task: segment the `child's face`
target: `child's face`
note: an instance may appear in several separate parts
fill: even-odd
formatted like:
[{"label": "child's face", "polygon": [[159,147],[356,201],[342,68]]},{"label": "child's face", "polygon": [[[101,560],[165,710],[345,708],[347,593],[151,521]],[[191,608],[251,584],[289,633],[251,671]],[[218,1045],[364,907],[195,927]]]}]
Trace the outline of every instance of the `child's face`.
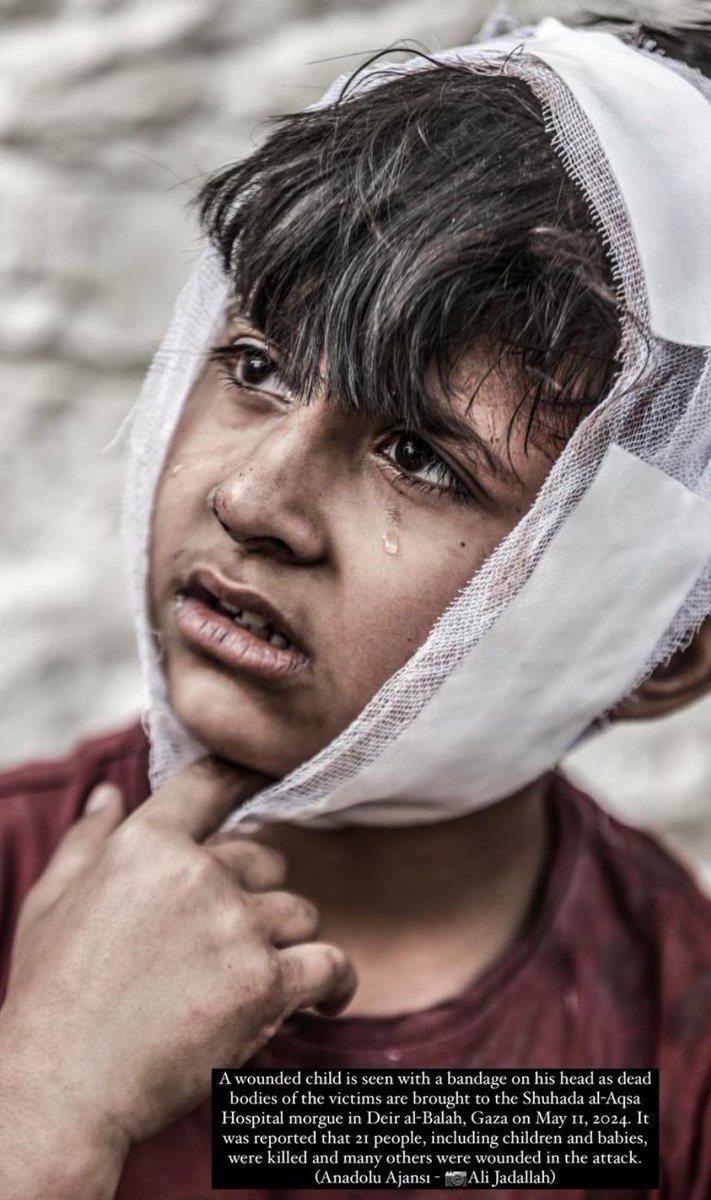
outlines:
[{"label": "child's face", "polygon": [[[528,508],[551,465],[551,451],[534,438],[524,450],[525,422],[508,429],[518,399],[501,378],[490,374],[467,413],[469,401],[486,367],[472,355],[459,372],[454,409],[472,440],[460,434],[417,439],[369,417],[340,411],[321,395],[304,405],[287,397],[258,333],[240,320],[232,320],[223,341],[237,344],[229,357],[208,364],[189,397],[163,471],[153,518],[150,587],[153,623],[161,636],[170,701],[187,728],[216,754],[277,777],[314,755],[347,726],[388,678],[424,640],[436,618]],[[259,611],[260,597],[269,607],[276,645],[216,609],[216,590],[232,609]],[[284,646],[278,630],[285,625],[296,645]]]}]

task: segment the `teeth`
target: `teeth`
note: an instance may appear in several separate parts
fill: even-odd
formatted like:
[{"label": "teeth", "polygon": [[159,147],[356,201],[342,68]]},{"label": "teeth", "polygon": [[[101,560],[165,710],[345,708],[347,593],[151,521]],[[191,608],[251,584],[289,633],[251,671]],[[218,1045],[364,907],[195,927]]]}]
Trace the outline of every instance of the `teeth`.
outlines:
[{"label": "teeth", "polygon": [[226,611],[229,615],[234,616],[239,615],[241,611],[237,608],[231,605],[224,601],[221,600],[218,602],[220,607]]},{"label": "teeth", "polygon": [[283,649],[287,648],[290,644],[287,638],[278,633],[273,633],[268,640],[275,647]]},{"label": "teeth", "polygon": [[[264,619],[255,612],[250,612],[249,608],[231,608],[230,612],[235,624],[240,625],[256,637],[261,637],[263,642],[269,642],[270,646],[274,646],[281,650],[286,650],[287,646],[291,646],[291,642]],[[225,602],[220,601],[221,607],[226,608]]]},{"label": "teeth", "polygon": [[270,643],[277,648],[286,649],[291,643],[284,635],[275,630],[274,626],[268,622],[259,614],[250,610],[237,608],[220,599],[217,606],[229,615],[234,622],[245,628],[251,633]]},{"label": "teeth", "polygon": [[269,627],[269,623],[259,615],[249,610],[237,610],[233,619],[253,633],[266,638]]}]

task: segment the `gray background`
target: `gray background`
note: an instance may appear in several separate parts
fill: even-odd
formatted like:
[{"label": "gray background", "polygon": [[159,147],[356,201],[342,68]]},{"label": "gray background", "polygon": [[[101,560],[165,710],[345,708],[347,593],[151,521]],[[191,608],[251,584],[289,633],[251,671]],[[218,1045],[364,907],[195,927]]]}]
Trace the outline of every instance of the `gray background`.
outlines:
[{"label": "gray background", "polygon": [[[174,296],[199,251],[195,228],[186,206],[202,175],[248,150],[265,116],[309,104],[335,75],[356,65],[369,53],[407,38],[435,49],[467,40],[491,5],[473,0],[361,0],[356,4],[301,0],[220,3],[215,0],[4,0],[0,5],[0,452],[0,762],[61,752],[77,738],[115,726],[140,711],[141,691],[124,588],[118,530],[124,455],[122,440],[110,445],[132,402],[145,367],[166,325]],[[596,795],[633,822],[654,829],[695,861],[711,884],[711,820],[708,799],[711,768],[711,700],[654,726],[617,729],[575,756],[570,768]],[[534,18],[544,11],[568,14],[574,3],[508,5]]]}]

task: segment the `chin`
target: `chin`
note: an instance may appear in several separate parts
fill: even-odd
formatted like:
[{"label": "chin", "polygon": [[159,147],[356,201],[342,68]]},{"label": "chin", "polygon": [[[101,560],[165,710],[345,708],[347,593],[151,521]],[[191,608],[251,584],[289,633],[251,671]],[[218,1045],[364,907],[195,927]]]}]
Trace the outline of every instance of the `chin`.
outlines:
[{"label": "chin", "polygon": [[309,737],[290,728],[288,721],[278,713],[270,710],[270,697],[264,698],[256,695],[236,682],[221,675],[209,666],[200,666],[187,670],[168,671],[168,693],[172,708],[186,729],[212,753],[235,764],[280,779],[321,749],[320,744],[310,748]]}]

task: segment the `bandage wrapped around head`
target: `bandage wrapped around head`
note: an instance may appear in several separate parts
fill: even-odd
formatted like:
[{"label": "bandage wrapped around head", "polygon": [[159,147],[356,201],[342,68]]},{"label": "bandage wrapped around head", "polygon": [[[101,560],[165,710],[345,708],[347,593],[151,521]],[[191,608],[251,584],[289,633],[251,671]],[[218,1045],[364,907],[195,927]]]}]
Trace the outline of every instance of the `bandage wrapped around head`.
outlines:
[{"label": "bandage wrapped around head", "polygon": [[[339,736],[314,757],[249,801],[229,822],[281,820],[392,825],[426,823],[465,814],[509,795],[551,768],[607,712],[690,638],[711,609],[711,87],[699,74],[607,31],[569,29],[549,18],[537,26],[435,56],[477,71],[497,69],[525,80],[542,106],[555,153],[584,196],[615,273],[622,332],[621,367],[604,398],[579,425],[548,475],[535,503],[438,619],[424,643]],[[206,252],[180,298],[172,324],[147,377],[135,416],[125,522],[141,656],[148,689],[153,786],[204,752],[171,712],[147,609],[146,577],[152,503],[166,452],[188,393],[224,314],[231,286],[214,251]],[[374,71],[360,76],[354,93],[378,86],[383,75]],[[428,62],[418,58],[388,71],[415,72]],[[337,101],[344,82],[339,79],[319,104]]]}]

